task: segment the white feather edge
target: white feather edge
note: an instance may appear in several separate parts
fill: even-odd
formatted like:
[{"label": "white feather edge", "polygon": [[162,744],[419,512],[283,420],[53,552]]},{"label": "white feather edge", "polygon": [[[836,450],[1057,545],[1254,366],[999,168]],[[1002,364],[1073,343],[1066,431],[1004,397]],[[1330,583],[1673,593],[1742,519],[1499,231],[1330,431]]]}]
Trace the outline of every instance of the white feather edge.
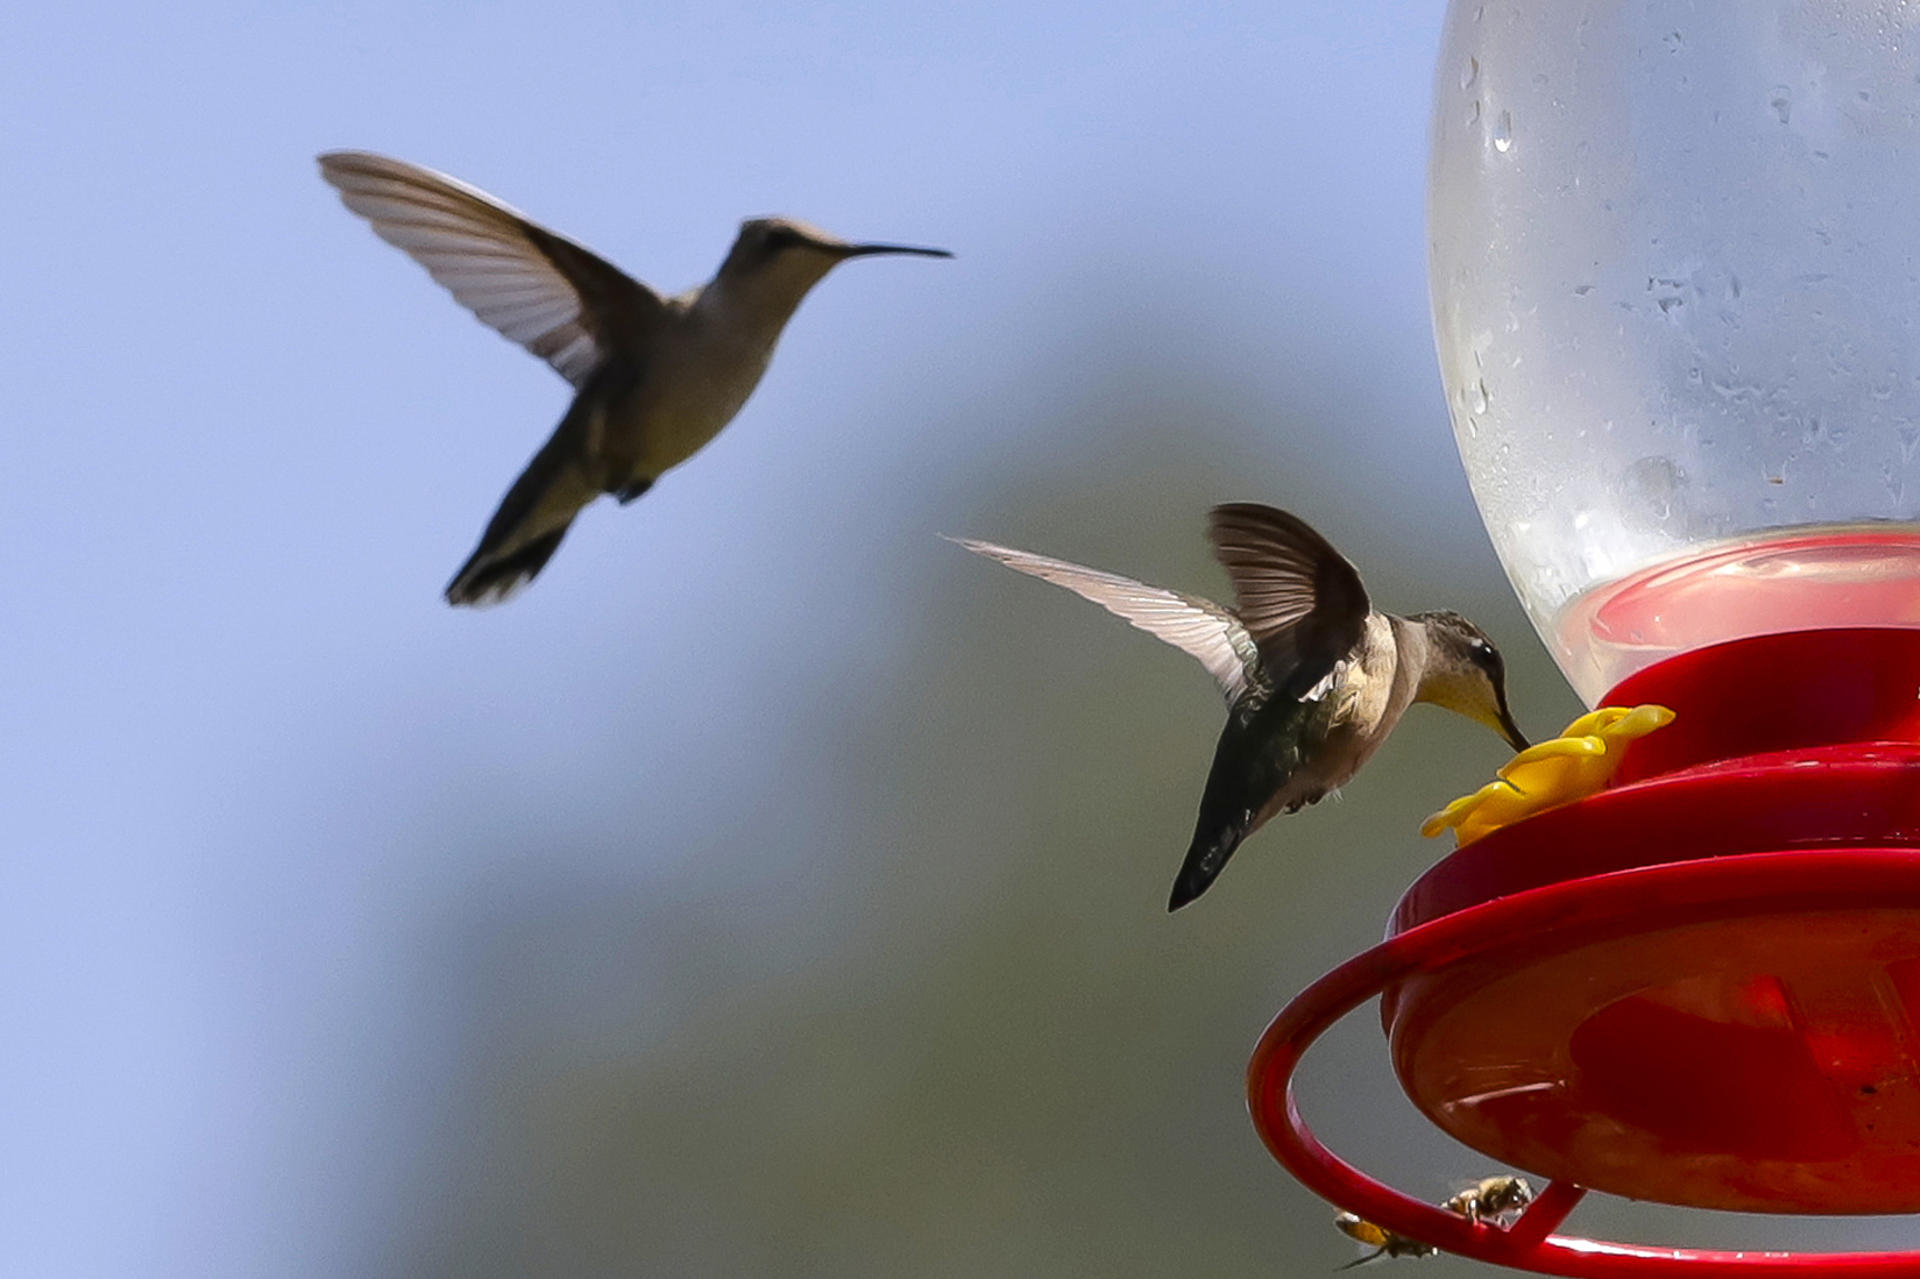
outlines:
[{"label": "white feather edge", "polygon": [[1249,686],[1248,668],[1257,651],[1249,633],[1232,613],[1211,601],[1152,585],[1136,579],[986,541],[949,536],[945,539],[1022,573],[1069,590],[1129,622],[1132,626],[1194,657],[1212,675],[1230,702],[1237,700]]},{"label": "white feather edge", "polygon": [[323,177],[338,190],[345,205],[368,222],[380,237],[412,257],[482,322],[545,360],[578,387],[603,356],[585,325],[579,291],[526,235],[523,226],[540,226],[511,206],[452,176],[372,152],[329,152],[318,157]]}]

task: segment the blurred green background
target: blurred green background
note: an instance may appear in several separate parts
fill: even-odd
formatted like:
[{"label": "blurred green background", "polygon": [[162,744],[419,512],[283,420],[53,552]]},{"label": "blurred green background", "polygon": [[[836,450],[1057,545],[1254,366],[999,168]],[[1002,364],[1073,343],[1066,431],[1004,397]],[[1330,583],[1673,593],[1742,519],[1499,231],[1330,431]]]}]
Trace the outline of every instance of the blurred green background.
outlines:
[{"label": "blurred green background", "polygon": [[[1400,890],[1442,851],[1414,833],[1424,814],[1483,780],[1505,753],[1492,733],[1421,707],[1343,798],[1270,825],[1194,908],[1164,913],[1223,711],[1199,666],[1072,597],[965,554],[936,534],[985,536],[1207,594],[1225,590],[1200,533],[1210,504],[1251,498],[1299,511],[1358,563],[1380,607],[1462,609],[1506,645],[1520,721],[1544,735],[1580,709],[1530,634],[1491,557],[1455,457],[1429,338],[1421,194],[1439,3],[1250,6],[434,5],[17,7],[0,17],[6,414],[0,760],[11,845],[0,865],[0,1012],[13,1032],[0,1072],[0,1251],[11,1274],[112,1276],[1315,1275],[1358,1252],[1262,1150],[1244,1112],[1243,1071],[1257,1033],[1296,990],[1377,938]],[[758,396],[718,442],[628,510],[593,509],[527,595],[492,613],[451,612],[437,598],[501,491],[562,411],[565,387],[477,324],[335,202],[310,157],[335,147],[379,148],[474,181],[665,289],[706,277],[745,214],[788,212],[848,235],[951,246],[956,262],[870,261],[838,271],[801,310]],[[1308,1062],[1301,1087],[1321,1134],[1366,1167],[1434,1199],[1493,1169],[1415,1121],[1389,1078],[1377,1025],[1357,1016]],[[1785,1225],[1588,1205],[1573,1224],[1600,1233],[1765,1244]],[[1889,1222],[1795,1236],[1891,1243]]]}]

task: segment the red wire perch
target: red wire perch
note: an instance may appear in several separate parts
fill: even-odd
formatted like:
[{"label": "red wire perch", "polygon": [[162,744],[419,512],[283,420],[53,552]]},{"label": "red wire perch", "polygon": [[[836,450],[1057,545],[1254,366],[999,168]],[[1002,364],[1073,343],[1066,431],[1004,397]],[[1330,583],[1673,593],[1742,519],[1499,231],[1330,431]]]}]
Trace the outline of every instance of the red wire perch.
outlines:
[{"label": "red wire perch", "polygon": [[1912,848],[1831,848],[1809,851],[1760,852],[1641,866],[1526,889],[1416,924],[1328,973],[1290,1003],[1263,1034],[1249,1066],[1249,1105],[1256,1128],[1274,1156],[1310,1189],[1370,1222],[1454,1254],[1537,1273],[1597,1279],[1675,1275],[1690,1279],[1786,1272],[1840,1276],[1920,1276],[1920,1252],[1810,1254],[1656,1248],[1552,1235],[1586,1191],[1568,1179],[1554,1180],[1509,1230],[1472,1221],[1394,1190],[1342,1161],[1319,1142],[1299,1113],[1291,1078],[1307,1048],[1338,1019],[1407,978],[1436,976],[1468,961],[1486,962],[1509,950],[1525,954],[1550,936],[1563,948],[1619,934],[1623,926],[1656,928],[1822,911],[1920,909],[1920,877]]}]

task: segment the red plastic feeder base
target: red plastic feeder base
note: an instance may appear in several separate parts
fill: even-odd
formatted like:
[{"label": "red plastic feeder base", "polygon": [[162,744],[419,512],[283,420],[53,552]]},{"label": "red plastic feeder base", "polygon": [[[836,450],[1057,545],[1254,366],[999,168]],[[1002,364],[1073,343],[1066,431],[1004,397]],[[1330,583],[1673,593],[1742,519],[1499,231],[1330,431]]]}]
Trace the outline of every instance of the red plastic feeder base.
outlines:
[{"label": "red plastic feeder base", "polygon": [[[1386,943],[1328,975],[1282,1012],[1257,1049],[1249,1083],[1255,1121],[1274,1153],[1315,1190],[1391,1230],[1489,1261],[1567,1275],[1816,1267],[1829,1274],[1920,1274],[1920,1255],[1728,1254],[1624,1247],[1545,1237],[1586,1188],[1685,1206],[1796,1213],[1920,1212],[1920,629],[1801,632],[1742,640],[1678,657],[1635,675],[1606,699],[1611,704],[1664,703],[1679,712],[1676,723],[1635,744],[1613,789],[1490,835],[1439,863],[1400,902]],[[1557,1183],[1510,1232],[1473,1224],[1374,1184],[1322,1149],[1300,1121],[1285,1081],[1312,1037],[1377,992],[1397,1071],[1412,1101],[1440,1127],[1487,1156]]]}]

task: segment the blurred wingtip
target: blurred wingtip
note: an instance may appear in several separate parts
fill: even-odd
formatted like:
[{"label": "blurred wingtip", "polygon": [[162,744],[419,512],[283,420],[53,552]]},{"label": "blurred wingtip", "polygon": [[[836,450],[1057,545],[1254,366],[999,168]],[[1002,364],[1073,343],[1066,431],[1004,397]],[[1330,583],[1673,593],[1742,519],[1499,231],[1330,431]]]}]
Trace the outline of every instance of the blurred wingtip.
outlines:
[{"label": "blurred wingtip", "polygon": [[993,558],[1000,558],[1012,553],[1011,549],[983,540],[940,533],[940,537],[973,553]]}]

